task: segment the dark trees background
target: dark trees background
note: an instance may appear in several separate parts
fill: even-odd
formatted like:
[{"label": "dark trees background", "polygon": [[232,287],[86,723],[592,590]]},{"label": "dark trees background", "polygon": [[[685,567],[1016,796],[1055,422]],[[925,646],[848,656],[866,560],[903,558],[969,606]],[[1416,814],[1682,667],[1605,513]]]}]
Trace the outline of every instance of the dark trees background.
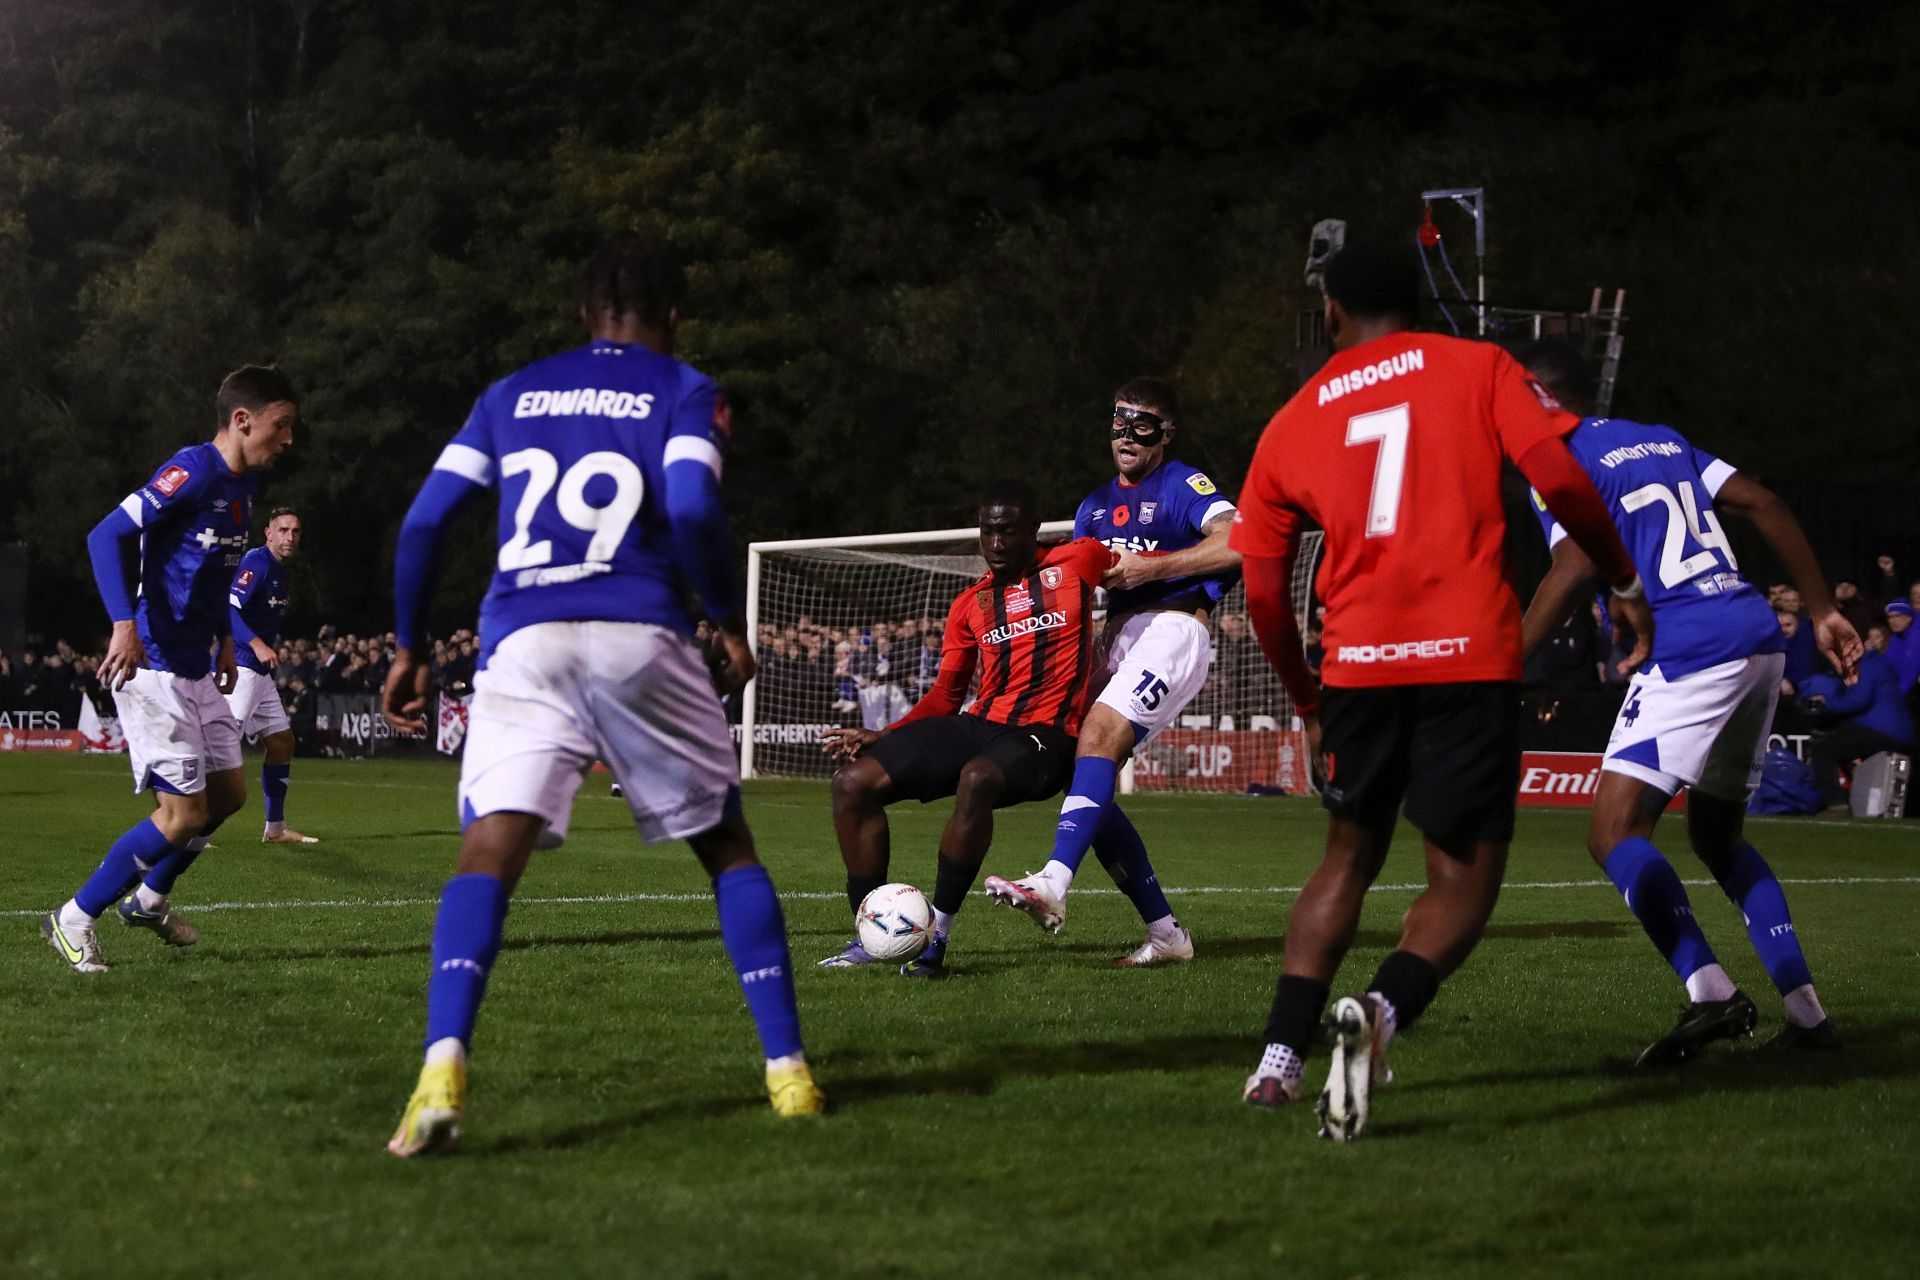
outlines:
[{"label": "dark trees background", "polygon": [[[742,540],[958,524],[983,477],[1018,469],[1061,514],[1104,475],[1103,406],[1112,386],[1137,371],[1175,374],[1192,402],[1182,453],[1237,483],[1261,424],[1297,383],[1292,357],[1306,230],[1317,217],[1346,216],[1359,232],[1410,234],[1426,185],[1488,187],[1496,298],[1579,308],[1594,285],[1627,287],[1631,321],[1617,411],[1671,422],[1765,478],[1785,484],[1913,486],[1920,454],[1907,382],[1920,207],[1920,8],[1910,5],[1376,3],[712,1],[671,6],[600,0],[11,0],[0,12],[0,539],[30,546],[36,631],[82,637],[105,630],[85,574],[84,531],[174,447],[207,436],[218,377],[242,361],[279,360],[306,394],[304,434],[268,496],[303,507],[309,532],[291,624],[384,625],[392,536],[417,482],[480,389],[522,362],[578,340],[570,304],[574,266],[607,231],[661,230],[685,252],[695,289],[680,353],[728,386],[740,424],[728,488]],[[472,537],[441,595],[445,621],[470,617],[492,544]]]}]

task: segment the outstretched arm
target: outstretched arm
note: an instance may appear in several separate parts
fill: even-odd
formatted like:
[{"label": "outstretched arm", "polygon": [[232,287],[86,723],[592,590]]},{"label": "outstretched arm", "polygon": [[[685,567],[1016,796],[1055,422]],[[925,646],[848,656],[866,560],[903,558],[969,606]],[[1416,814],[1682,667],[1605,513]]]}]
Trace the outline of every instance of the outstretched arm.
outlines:
[{"label": "outstretched arm", "polygon": [[1161,554],[1143,555],[1127,551],[1119,551],[1117,561],[1107,573],[1103,585],[1118,589],[1130,589],[1149,582],[1190,576],[1216,574],[1237,569],[1241,566],[1242,556],[1230,547],[1229,540],[1233,526],[1233,514],[1229,513],[1215,518],[1205,526],[1203,540],[1190,547]]},{"label": "outstretched arm", "polygon": [[[383,693],[382,710],[390,725],[410,731],[422,731],[430,667],[420,655],[425,645],[425,622],[446,529],[462,509],[486,488],[481,479],[438,465],[427,478],[404,519],[397,543],[394,576],[396,648]],[[466,452],[486,461],[476,450]]]},{"label": "outstretched arm", "polygon": [[89,534],[87,544],[97,590],[114,625],[108,647],[96,674],[102,686],[117,690],[147,661],[133,620],[135,615],[132,588],[137,572],[141,526],[127,508],[129,502],[139,512],[138,494],[102,519]]},{"label": "outstretched arm", "polygon": [[1713,496],[1714,505],[1721,512],[1750,519],[1787,569],[1808,608],[1819,649],[1850,684],[1856,677],[1863,646],[1853,626],[1838,612],[1814,552],[1800,524],[1783,500],[1758,482],[1737,471],[1727,476]]}]

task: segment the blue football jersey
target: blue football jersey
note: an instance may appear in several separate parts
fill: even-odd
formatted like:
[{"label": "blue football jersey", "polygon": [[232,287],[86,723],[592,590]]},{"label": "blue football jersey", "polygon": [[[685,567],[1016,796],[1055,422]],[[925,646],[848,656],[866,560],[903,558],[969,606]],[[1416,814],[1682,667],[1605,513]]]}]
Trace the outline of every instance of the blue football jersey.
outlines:
[{"label": "blue football jersey", "polygon": [[[1589,418],[1567,437],[1567,444],[1602,495],[1640,574],[1656,622],[1651,664],[1668,681],[1718,664],[1762,653],[1785,652],[1786,642],[1764,597],[1742,577],[1711,501],[1736,468],[1696,448],[1671,428],[1622,420]],[[1536,492],[1533,506],[1552,546],[1568,535],[1544,508]]]},{"label": "blue football jersey", "polygon": [[518,628],[550,620],[601,620],[651,622],[692,634],[687,581],[675,554],[665,501],[664,476],[668,464],[683,459],[700,461],[718,473],[728,430],[727,406],[712,381],[686,364],[638,345],[600,341],[535,362],[490,387],[476,403],[468,421],[436,462],[436,467],[500,490],[497,563],[479,620],[483,654]]},{"label": "blue football jersey", "polygon": [[219,637],[229,634],[228,589],[248,541],[254,478],[233,473],[215,446],[205,442],[179,451],[159,468],[147,484],[124,500],[120,507],[142,530],[136,623],[151,668],[195,679],[212,671],[213,649]]},{"label": "blue football jersey", "polygon": [[[1186,549],[1204,540],[1207,523],[1234,513],[1235,507],[1203,472],[1169,458],[1136,484],[1117,477],[1090,494],[1079,507],[1074,524],[1074,538],[1093,537],[1113,549],[1151,555]],[[1109,591],[1108,610],[1110,617],[1186,597],[1217,603],[1236,581],[1236,572],[1218,575],[1192,576],[1149,583],[1134,589]]]},{"label": "blue football jersey", "polygon": [[[270,646],[276,646],[281,633],[288,596],[284,565],[263,545],[246,551],[231,585],[228,603],[239,613],[247,628]],[[248,645],[236,644],[236,655],[239,666],[263,673],[268,670]]]}]

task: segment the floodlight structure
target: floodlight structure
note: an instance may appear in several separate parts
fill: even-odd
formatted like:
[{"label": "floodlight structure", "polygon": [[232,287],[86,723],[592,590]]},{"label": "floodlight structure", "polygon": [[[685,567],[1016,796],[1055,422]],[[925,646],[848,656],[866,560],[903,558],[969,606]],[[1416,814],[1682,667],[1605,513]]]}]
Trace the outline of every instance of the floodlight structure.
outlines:
[{"label": "floodlight structure", "polygon": [[[1422,215],[1415,237],[1432,300],[1451,331],[1460,336],[1463,326],[1455,310],[1471,310],[1472,335],[1512,348],[1548,336],[1563,337],[1581,349],[1597,370],[1594,412],[1602,416],[1609,413],[1624,345],[1624,289],[1593,289],[1585,311],[1495,304],[1487,295],[1486,263],[1488,224],[1484,187],[1432,188],[1422,192]],[[1436,206],[1461,212],[1471,223],[1475,288],[1469,294],[1447,248],[1447,236],[1435,216]],[[1435,273],[1436,263],[1444,275],[1445,285]]]}]

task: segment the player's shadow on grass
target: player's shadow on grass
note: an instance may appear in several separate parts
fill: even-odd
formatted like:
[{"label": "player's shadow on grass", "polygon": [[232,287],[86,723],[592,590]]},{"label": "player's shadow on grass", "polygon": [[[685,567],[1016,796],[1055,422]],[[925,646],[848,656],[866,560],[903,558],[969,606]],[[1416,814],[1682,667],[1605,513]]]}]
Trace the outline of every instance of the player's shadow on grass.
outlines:
[{"label": "player's shadow on grass", "polygon": [[[979,1045],[964,1062],[899,1070],[880,1068],[864,1071],[855,1064],[887,1055],[854,1048],[823,1054],[817,1062],[834,1110],[888,1099],[948,1095],[975,1097],[991,1095],[1007,1077],[1046,1079],[1080,1075],[1113,1076],[1130,1072],[1212,1070],[1227,1064],[1244,1064],[1251,1050],[1247,1036],[1156,1036],[1138,1041],[1088,1041],[1065,1045]],[[713,1118],[765,1109],[765,1097],[757,1094],[663,1103],[540,1134],[511,1134],[462,1149],[480,1155],[510,1154],[530,1150],[564,1150],[661,1122]]]},{"label": "player's shadow on grass", "polygon": [[[1636,922],[1601,920],[1489,925],[1483,939],[1491,941],[1550,941],[1572,939],[1611,939],[1640,931]],[[1200,958],[1269,957],[1278,960],[1284,948],[1284,933],[1270,935],[1218,937],[1197,936],[1196,949]],[[1118,954],[1125,946],[1118,942],[1074,941],[1054,944],[1047,949],[1070,953]],[[1356,934],[1353,949],[1392,949],[1399,941],[1398,931],[1362,930]],[[987,950],[977,954],[994,954]]]},{"label": "player's shadow on grass", "polygon": [[[508,938],[500,945],[503,953],[548,948],[593,948],[643,943],[710,943],[721,938],[718,929],[673,929],[622,931],[585,935]],[[264,948],[243,953],[213,951],[203,952],[205,959],[215,962],[255,964],[263,960],[293,960],[373,959],[432,954],[430,941],[393,945],[349,944],[309,948]]]},{"label": "player's shadow on grass", "polygon": [[[1920,1063],[1908,1042],[1920,1036],[1920,1018],[1904,1016],[1846,1023],[1847,1046],[1839,1051],[1766,1050],[1753,1041],[1709,1046],[1696,1061],[1679,1067],[1638,1068],[1631,1057],[1606,1056],[1588,1063],[1538,1070],[1496,1071],[1389,1087],[1395,1094],[1511,1086],[1593,1079],[1598,1092],[1581,1099],[1498,1118],[1501,1126],[1543,1125],[1644,1107],[1673,1105],[1706,1094],[1759,1094],[1791,1089],[1835,1087],[1864,1080],[1886,1080],[1920,1075]],[[1369,1127],[1376,1136],[1409,1136],[1489,1123],[1485,1113],[1477,1110],[1473,1114],[1384,1122]]]}]

